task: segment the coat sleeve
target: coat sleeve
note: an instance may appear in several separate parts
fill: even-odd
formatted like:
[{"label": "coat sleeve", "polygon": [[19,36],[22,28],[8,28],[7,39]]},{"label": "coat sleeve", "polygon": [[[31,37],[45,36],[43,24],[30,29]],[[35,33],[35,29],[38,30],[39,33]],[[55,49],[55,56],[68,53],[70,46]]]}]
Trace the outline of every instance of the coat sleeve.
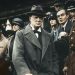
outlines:
[{"label": "coat sleeve", "polygon": [[17,32],[15,38],[13,47],[12,60],[13,63],[16,71],[17,73],[17,75],[24,75],[28,73],[30,73],[30,71],[24,59],[24,45],[23,36],[22,32],[18,31],[20,32]]}]

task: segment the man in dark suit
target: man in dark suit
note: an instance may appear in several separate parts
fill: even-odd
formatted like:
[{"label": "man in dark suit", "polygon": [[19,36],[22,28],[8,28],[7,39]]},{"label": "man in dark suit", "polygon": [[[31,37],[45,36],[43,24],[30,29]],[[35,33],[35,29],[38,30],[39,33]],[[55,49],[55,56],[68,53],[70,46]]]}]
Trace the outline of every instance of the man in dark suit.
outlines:
[{"label": "man in dark suit", "polygon": [[65,32],[69,34],[73,24],[69,19],[69,17],[68,12],[64,9],[62,9],[57,12],[57,17],[59,24],[58,33],[59,31],[59,33],[64,31]]},{"label": "man in dark suit", "polygon": [[73,24],[72,23],[69,19],[69,16],[66,10],[64,9],[62,9],[58,11],[57,14],[57,18],[59,23],[58,32],[58,39],[55,43],[55,46],[59,56],[59,60],[60,70],[60,75],[64,75],[63,74],[62,72],[64,71],[62,71],[63,67],[65,61],[64,61],[69,52],[69,43],[68,36],[72,27]]},{"label": "man in dark suit", "polygon": [[[13,49],[12,60],[17,73],[17,75],[56,75],[60,74],[58,72],[59,69],[58,64],[57,54],[55,50],[53,42],[50,37],[50,34],[43,29],[42,29],[41,25],[42,26],[43,22],[43,18],[45,15],[43,12],[43,10],[41,6],[39,5],[35,6],[37,5],[33,5],[30,12],[27,13],[27,14],[29,17],[30,24],[29,24],[22,30],[18,32],[17,32],[15,37]],[[41,35],[41,39],[40,37]]]}]

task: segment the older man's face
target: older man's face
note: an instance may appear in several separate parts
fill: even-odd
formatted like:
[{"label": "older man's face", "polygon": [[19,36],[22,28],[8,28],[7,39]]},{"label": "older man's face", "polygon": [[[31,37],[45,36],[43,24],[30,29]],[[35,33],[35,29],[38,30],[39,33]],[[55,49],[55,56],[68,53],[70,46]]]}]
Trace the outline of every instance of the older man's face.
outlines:
[{"label": "older man's face", "polygon": [[43,17],[38,16],[34,15],[33,15],[29,17],[30,23],[35,27],[41,27],[43,23]]},{"label": "older man's face", "polygon": [[57,17],[59,24],[63,24],[67,21],[69,16],[66,14],[65,10],[61,10],[57,12]]}]

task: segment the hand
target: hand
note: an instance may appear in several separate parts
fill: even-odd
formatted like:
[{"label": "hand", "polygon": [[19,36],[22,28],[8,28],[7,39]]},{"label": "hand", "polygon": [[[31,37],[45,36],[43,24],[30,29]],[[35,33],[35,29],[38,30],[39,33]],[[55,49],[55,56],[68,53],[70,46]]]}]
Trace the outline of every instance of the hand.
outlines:
[{"label": "hand", "polygon": [[61,37],[66,37],[68,34],[65,32],[60,32],[58,38],[59,39],[63,38]]},{"label": "hand", "polygon": [[68,68],[66,65],[63,69],[63,72],[67,72]]}]

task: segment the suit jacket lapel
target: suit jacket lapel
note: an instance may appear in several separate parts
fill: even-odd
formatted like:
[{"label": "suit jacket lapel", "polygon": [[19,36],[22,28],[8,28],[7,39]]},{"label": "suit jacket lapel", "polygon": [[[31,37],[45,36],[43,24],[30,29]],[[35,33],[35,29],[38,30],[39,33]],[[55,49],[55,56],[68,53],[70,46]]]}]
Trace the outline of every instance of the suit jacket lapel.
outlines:
[{"label": "suit jacket lapel", "polygon": [[68,20],[67,25],[66,23],[65,31],[68,33],[70,33],[70,31],[72,27],[72,22]]},{"label": "suit jacket lapel", "polygon": [[31,25],[27,25],[24,31],[25,36],[28,40],[39,48],[41,49],[41,46],[36,36],[32,30],[30,26]]},{"label": "suit jacket lapel", "polygon": [[50,39],[50,35],[46,35],[48,34],[46,31],[42,30],[42,58],[43,58],[48,47]]},{"label": "suit jacket lapel", "polygon": [[69,22],[70,21],[68,21],[65,28],[65,30],[67,33],[70,27],[69,24],[70,26]]}]

